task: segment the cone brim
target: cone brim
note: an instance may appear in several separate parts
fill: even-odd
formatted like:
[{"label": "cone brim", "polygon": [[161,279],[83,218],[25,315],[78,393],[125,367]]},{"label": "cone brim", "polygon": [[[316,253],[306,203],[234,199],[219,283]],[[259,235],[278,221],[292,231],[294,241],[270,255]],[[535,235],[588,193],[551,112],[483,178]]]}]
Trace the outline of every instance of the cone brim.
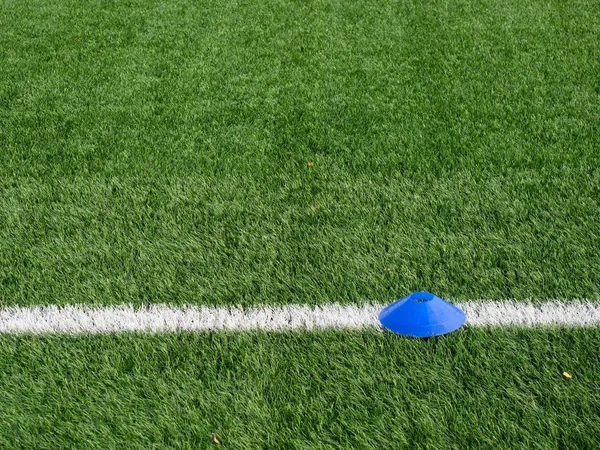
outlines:
[{"label": "cone brim", "polygon": [[383,327],[395,333],[407,336],[420,337],[432,337],[447,334],[461,327],[466,320],[466,315],[460,308],[428,292],[416,292],[393,303],[383,309],[378,317]]}]

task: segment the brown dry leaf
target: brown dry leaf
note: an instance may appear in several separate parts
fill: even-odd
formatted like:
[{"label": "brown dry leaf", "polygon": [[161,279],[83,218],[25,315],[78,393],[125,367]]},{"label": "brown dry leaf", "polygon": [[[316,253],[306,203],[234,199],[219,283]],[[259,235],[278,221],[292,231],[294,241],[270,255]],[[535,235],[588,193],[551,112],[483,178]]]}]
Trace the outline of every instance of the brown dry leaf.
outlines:
[{"label": "brown dry leaf", "polygon": [[212,439],[211,439],[213,444],[217,445],[221,445],[221,444],[219,440],[216,436],[217,435],[213,433],[212,435]]},{"label": "brown dry leaf", "polygon": [[307,166],[310,168],[312,168],[314,165],[313,161],[308,161]]},{"label": "brown dry leaf", "polygon": [[572,379],[572,375],[565,371],[566,372],[562,372],[564,373],[562,374],[565,379]]}]

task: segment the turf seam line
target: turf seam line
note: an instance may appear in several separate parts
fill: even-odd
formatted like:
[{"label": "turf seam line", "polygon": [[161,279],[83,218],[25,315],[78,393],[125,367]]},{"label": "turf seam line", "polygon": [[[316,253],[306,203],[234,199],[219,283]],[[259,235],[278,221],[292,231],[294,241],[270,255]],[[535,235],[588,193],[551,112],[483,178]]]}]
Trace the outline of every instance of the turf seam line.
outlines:
[{"label": "turf seam line", "polygon": [[[218,331],[222,330],[237,331],[260,330],[275,331],[333,329],[359,329],[367,327],[379,327],[378,314],[384,305],[378,304],[356,305],[342,305],[335,303],[320,306],[292,305],[271,307],[263,306],[248,308],[232,307],[184,306],[179,307],[166,304],[149,305],[137,308],[129,305],[98,307],[82,305],[18,307],[0,307],[0,333],[69,333],[73,334],[90,333],[203,331]],[[539,303],[527,303],[512,301],[471,301],[454,303],[466,312],[468,326],[600,326],[600,303],[579,300],[567,301],[550,301]]]}]

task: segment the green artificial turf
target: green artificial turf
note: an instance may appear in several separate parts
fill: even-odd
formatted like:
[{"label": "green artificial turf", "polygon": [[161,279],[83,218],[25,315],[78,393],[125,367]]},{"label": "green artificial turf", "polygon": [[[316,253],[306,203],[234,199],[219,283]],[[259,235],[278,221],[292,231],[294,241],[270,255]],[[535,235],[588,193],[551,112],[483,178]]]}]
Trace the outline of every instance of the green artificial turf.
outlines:
[{"label": "green artificial turf", "polygon": [[[597,449],[600,442],[599,330],[566,330],[466,329],[447,336],[423,341],[372,331],[281,334],[223,334],[125,335],[75,337],[59,336],[4,336],[0,338],[0,442],[2,449],[23,448],[115,448],[215,448],[210,439],[214,433],[224,449],[371,449],[376,448],[481,449]],[[563,379],[562,372],[567,370],[574,378]]]},{"label": "green artificial turf", "polygon": [[[411,291],[428,290],[451,299],[600,298],[600,2],[589,0],[398,0],[319,1],[245,0],[1,0],[0,5],[0,306],[81,303],[267,304],[390,301]],[[468,329],[428,341],[406,339],[372,330],[351,332],[68,336],[0,335],[0,448],[214,448],[212,433],[229,449],[429,448],[596,449],[600,442],[599,329]]]},{"label": "green artificial turf", "polygon": [[87,1],[64,0],[6,0],[0,3],[0,302],[4,305],[87,303],[265,304],[388,301],[414,290],[429,290],[451,299],[490,298],[600,298],[600,3],[592,0],[418,0],[299,1],[175,0]]}]

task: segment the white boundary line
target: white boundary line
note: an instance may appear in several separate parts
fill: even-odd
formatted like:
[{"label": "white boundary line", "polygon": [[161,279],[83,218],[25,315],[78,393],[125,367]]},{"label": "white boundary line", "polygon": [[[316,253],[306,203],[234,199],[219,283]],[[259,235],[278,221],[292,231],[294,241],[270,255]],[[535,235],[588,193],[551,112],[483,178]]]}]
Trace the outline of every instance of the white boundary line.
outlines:
[{"label": "white boundary line", "polygon": [[[86,305],[26,307],[0,307],[0,333],[61,333],[80,334],[97,333],[142,332],[211,331],[228,330],[233,331],[264,330],[273,331],[331,329],[358,329],[368,327],[379,327],[378,314],[384,305],[376,304],[356,306],[334,304],[318,306],[292,305],[276,307],[256,307],[252,308],[187,306],[179,307],[162,304],[136,308],[129,306],[94,307]],[[600,303],[577,300],[563,302],[558,300],[541,303],[526,303],[511,301],[475,301],[455,303],[467,313],[467,326],[600,326]]]}]

